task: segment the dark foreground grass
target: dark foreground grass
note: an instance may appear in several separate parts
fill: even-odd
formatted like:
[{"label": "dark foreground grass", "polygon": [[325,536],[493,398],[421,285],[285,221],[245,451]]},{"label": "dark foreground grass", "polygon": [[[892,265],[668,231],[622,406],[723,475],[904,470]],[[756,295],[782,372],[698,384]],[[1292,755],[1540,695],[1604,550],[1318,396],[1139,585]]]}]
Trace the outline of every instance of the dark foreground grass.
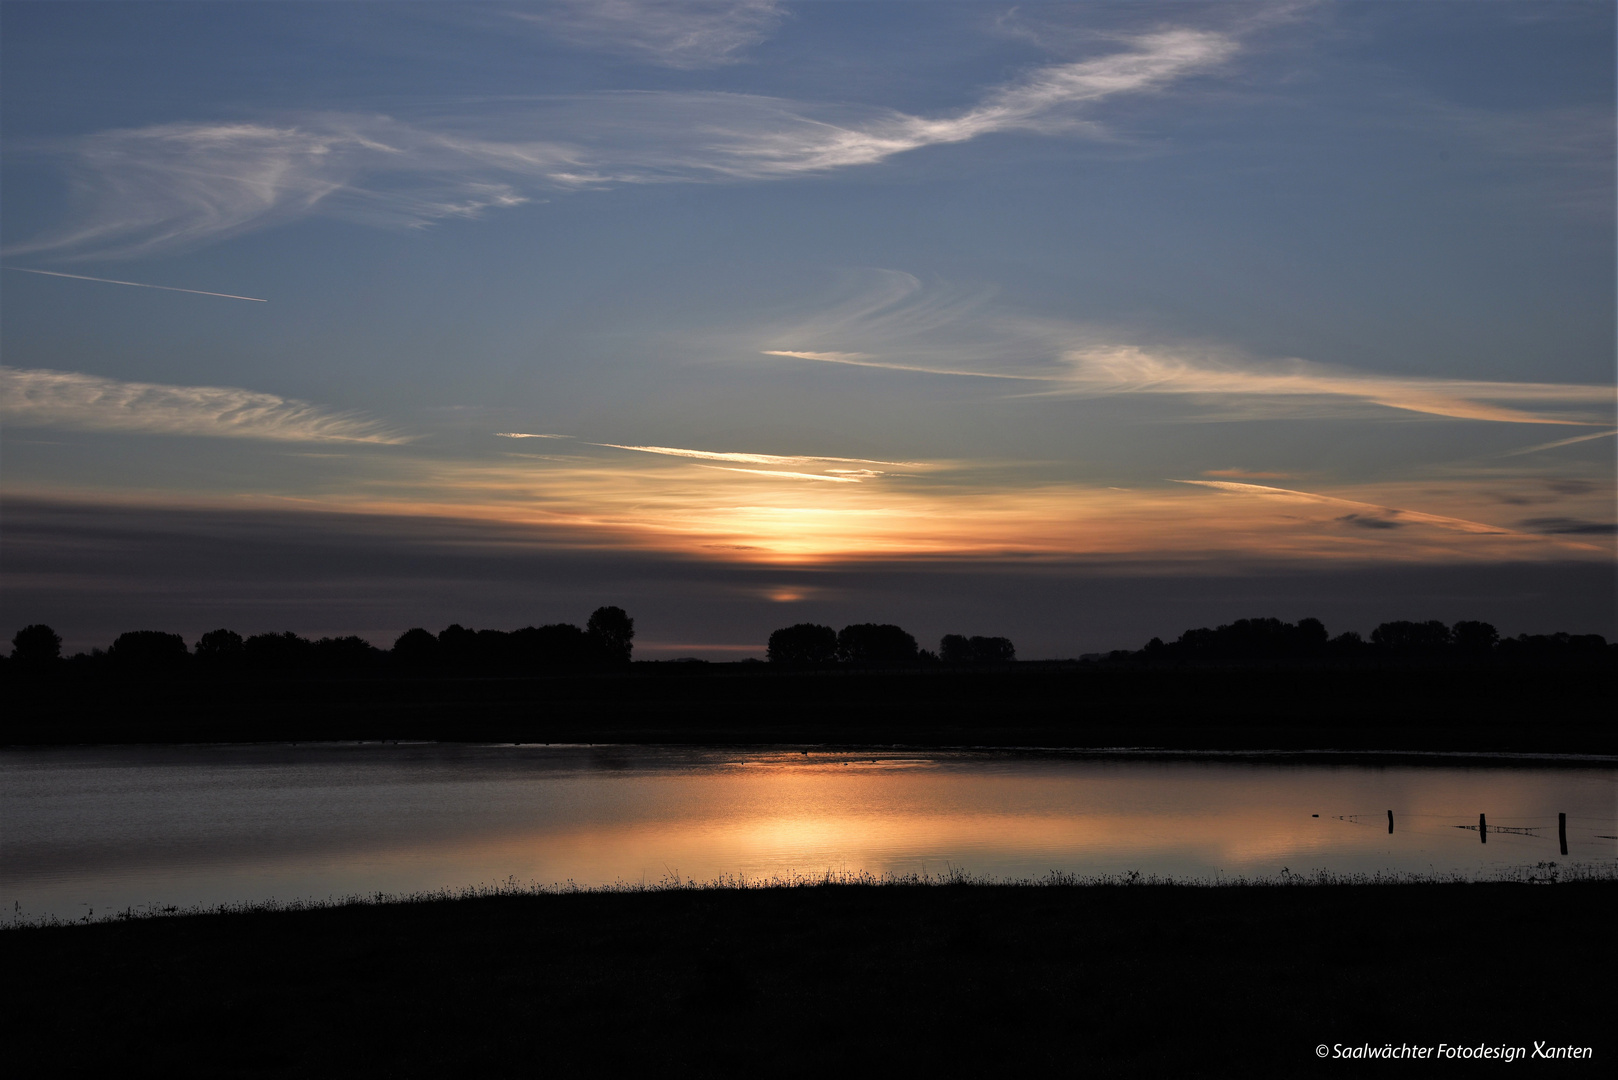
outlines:
[{"label": "dark foreground grass", "polygon": [[[1613,1061],[1616,881],[1567,883],[1253,886],[904,884],[564,893],[175,917],[2,931],[8,1075],[98,1074],[426,1076],[584,1074],[631,1068],[673,1073],[990,1072],[1035,1069],[1115,1075],[1301,1075],[1424,1071],[1435,1063],[1317,1060],[1317,1045],[1590,1046],[1594,1061],[1513,1061],[1509,1069],[1596,1075]],[[1449,1061],[1451,1070],[1496,1072],[1502,1062]]]}]

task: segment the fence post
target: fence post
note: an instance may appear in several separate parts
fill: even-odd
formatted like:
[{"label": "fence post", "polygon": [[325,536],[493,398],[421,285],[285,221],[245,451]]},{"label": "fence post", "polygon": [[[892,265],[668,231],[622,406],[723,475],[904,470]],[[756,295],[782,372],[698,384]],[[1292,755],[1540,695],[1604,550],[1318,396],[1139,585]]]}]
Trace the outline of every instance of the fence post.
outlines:
[{"label": "fence post", "polygon": [[1486,844],[1486,819],[1485,814],[1480,813],[1479,818],[1479,824],[1480,842]]},{"label": "fence post", "polygon": [[1568,815],[1564,812],[1559,814],[1559,821],[1558,828],[1560,847],[1560,854],[1565,857],[1568,853],[1566,824]]}]

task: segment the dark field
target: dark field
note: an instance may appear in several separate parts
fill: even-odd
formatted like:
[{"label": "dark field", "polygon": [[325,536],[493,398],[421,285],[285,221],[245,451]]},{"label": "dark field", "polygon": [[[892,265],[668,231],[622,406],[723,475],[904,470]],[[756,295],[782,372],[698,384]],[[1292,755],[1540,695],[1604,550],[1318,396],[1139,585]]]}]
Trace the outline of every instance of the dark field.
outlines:
[{"label": "dark field", "polygon": [[[1612,1059],[1617,882],[1592,883],[1239,886],[835,886],[523,896],[172,918],[3,932],[7,1066],[12,1076],[88,1074],[460,1076],[593,1073],[621,1067],[672,1073],[1061,1070],[1120,1075],[1293,1075],[1425,1070],[1434,1063],[1317,1061],[1318,1043],[1592,1047],[1597,1061]],[[1527,1060],[1512,1070],[1547,1066],[1582,1076],[1609,1065]],[[1449,1067],[1493,1072],[1501,1063],[1457,1061]]]},{"label": "dark field", "polygon": [[1610,722],[1618,673],[1603,666],[1326,666],[1138,667],[1052,662],[979,669],[778,670],[769,665],[646,663],[618,670],[535,676],[284,675],[6,678],[2,742],[10,745],[378,739],[465,741],[1092,747],[1145,746],[1175,749],[1380,749],[1618,754],[1618,726]]}]

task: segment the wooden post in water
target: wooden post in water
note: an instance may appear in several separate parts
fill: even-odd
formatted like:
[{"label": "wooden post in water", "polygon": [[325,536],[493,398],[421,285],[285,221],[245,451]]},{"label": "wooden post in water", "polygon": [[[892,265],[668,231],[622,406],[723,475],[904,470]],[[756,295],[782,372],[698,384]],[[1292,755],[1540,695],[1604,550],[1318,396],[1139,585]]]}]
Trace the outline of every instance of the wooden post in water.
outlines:
[{"label": "wooden post in water", "polygon": [[1479,824],[1480,842],[1486,844],[1486,819],[1485,814],[1480,813],[1479,820]]},{"label": "wooden post in water", "polygon": [[1394,818],[1391,809],[1387,811],[1388,819],[1388,834],[1392,835],[1394,831]]},{"label": "wooden post in water", "polygon": [[1565,857],[1568,853],[1566,825],[1567,816],[1565,812],[1559,814],[1559,823],[1558,827],[1560,847],[1560,854]]}]

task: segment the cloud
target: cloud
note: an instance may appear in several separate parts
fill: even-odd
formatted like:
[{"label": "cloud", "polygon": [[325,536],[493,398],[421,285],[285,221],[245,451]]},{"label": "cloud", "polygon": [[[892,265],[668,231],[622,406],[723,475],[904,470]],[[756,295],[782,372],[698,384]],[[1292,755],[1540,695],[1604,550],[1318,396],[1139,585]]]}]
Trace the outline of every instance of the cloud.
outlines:
[{"label": "cloud", "polygon": [[1292,474],[1280,472],[1251,471],[1238,468],[1204,470],[1201,475],[1231,479],[1292,479]]},{"label": "cloud", "polygon": [[1594,522],[1568,517],[1540,517],[1522,520],[1518,523],[1520,527],[1538,532],[1557,534],[1607,535],[1618,533],[1618,525],[1610,522]]},{"label": "cloud", "polygon": [[[1152,350],[1130,345],[1080,347],[1063,354],[1070,370],[1054,380],[1063,384],[1054,392],[1076,394],[1146,393],[1265,398],[1307,398],[1340,397],[1411,412],[1462,419],[1557,425],[1581,425],[1605,422],[1583,415],[1574,417],[1551,415],[1542,410],[1544,405],[1613,406],[1614,387],[1576,384],[1524,383],[1382,375],[1344,370],[1295,358],[1274,363],[1228,362],[1166,350]],[[1534,412],[1513,405],[1541,406]]]},{"label": "cloud", "polygon": [[629,55],[675,69],[709,68],[739,62],[737,54],[768,37],[785,15],[776,0],[723,0],[719,2],[648,2],[644,0],[553,0],[543,7],[509,12],[510,17],[538,26],[555,37],[581,48]]},{"label": "cloud", "polygon": [[1371,529],[1389,529],[1408,524],[1423,524],[1464,533],[1483,534],[1508,534],[1511,530],[1474,521],[1365,503],[1340,497],[1265,486],[1226,481],[1175,480],[1171,482],[1207,487],[1234,494],[1356,508],[1355,512],[1335,519],[1343,523]]},{"label": "cloud", "polygon": [[792,479],[844,483],[859,483],[862,479],[857,477],[770,470],[705,465],[704,468],[710,468],[722,471]]},{"label": "cloud", "polygon": [[1362,528],[1382,530],[1400,528],[1405,523],[1386,517],[1367,516],[1358,514],[1349,514],[1335,519],[1341,523]]},{"label": "cloud", "polygon": [[573,436],[555,434],[507,432],[497,432],[493,433],[498,437],[517,439],[569,439]]},{"label": "cloud", "polygon": [[396,445],[411,439],[387,430],[374,421],[351,413],[334,411],[306,402],[238,388],[163,385],[122,381],[72,372],[0,368],[0,414],[10,424],[83,430],[311,442],[333,442]]},{"label": "cloud", "polygon": [[1046,381],[1045,377],[1039,376],[935,368],[886,362],[858,353],[835,353],[786,350],[762,350],[761,355],[778,356],[853,366],[939,375],[1009,380]]},{"label": "cloud", "polygon": [[[849,294],[795,324],[763,331],[763,355],[939,376],[961,376],[1040,384],[1024,396],[1179,395],[1213,405],[1232,418],[1310,413],[1330,401],[1459,419],[1568,426],[1609,425],[1618,396],[1613,386],[1510,382],[1378,374],[1330,366],[1298,358],[1265,361],[1207,347],[1124,342],[1118,333],[1058,320],[1031,318],[996,309],[988,294],[926,288],[913,275],[881,269],[860,274]],[[1529,449],[1567,445],[1566,440]]]},{"label": "cloud", "polygon": [[1212,69],[1234,55],[1238,43],[1226,34],[1169,28],[1127,40],[1118,51],[1081,61],[1043,66],[982,96],[976,105],[951,115],[924,117],[878,107],[836,106],[745,94],[668,92],[603,93],[492,105],[473,116],[412,123],[386,116],[320,112],[259,121],[174,123],[106,131],[33,148],[64,160],[80,200],[81,220],[63,231],[10,246],[7,255],[41,251],[83,257],[134,257],[209,243],[317,213],[379,226],[416,226],[522,205],[541,194],[620,184],[741,182],[773,180],[873,164],[922,147],[965,142],[997,132],[1023,131],[1049,135],[1095,135],[1094,108],[1113,97],[1162,91],[1178,80]]},{"label": "cloud", "polygon": [[700,461],[720,461],[759,466],[795,466],[799,468],[819,467],[823,470],[818,473],[706,465],[702,466],[723,471],[796,479],[846,483],[859,483],[886,475],[884,470],[865,468],[853,469],[825,467],[829,465],[876,465],[892,468],[916,469],[922,467],[919,463],[884,461],[854,458],[799,455],[780,455],[734,452],[720,452],[668,447],[594,443],[589,445],[669,457],[696,459]]}]

